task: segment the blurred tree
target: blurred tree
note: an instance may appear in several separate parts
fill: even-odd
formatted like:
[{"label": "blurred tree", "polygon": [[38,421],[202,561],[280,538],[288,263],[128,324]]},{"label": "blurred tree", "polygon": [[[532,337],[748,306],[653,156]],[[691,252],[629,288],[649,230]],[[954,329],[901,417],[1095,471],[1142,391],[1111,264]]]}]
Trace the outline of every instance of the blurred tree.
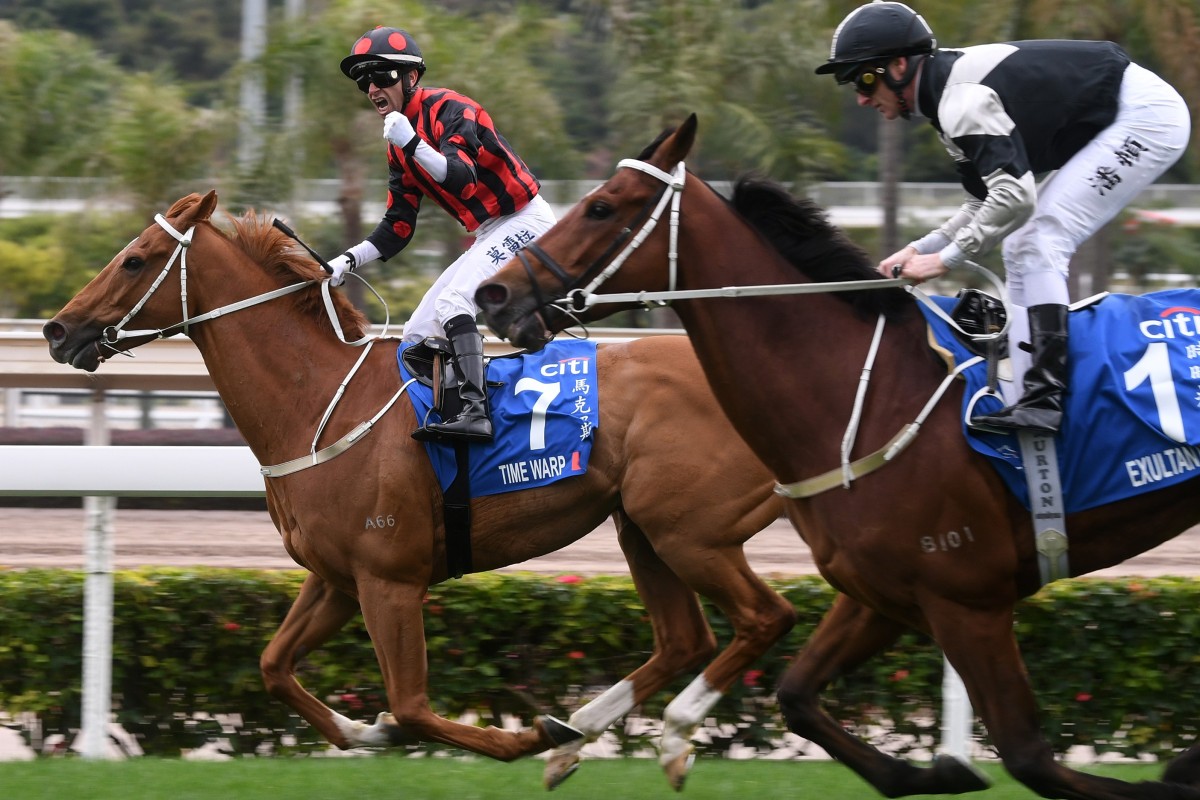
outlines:
[{"label": "blurred tree", "polygon": [[212,166],[212,145],[220,114],[187,104],[181,87],[160,74],[140,74],[126,80],[114,100],[111,110],[111,121],[99,139],[99,172],[118,177],[122,186],[133,199],[133,210],[137,216],[147,220],[183,195],[208,189],[195,184],[196,179],[208,177]]},{"label": "blurred tree", "polygon": [[[0,240],[0,287],[4,287],[0,294],[0,318],[39,318],[45,310],[39,302],[64,282],[62,278],[65,265],[65,254],[49,235],[39,240],[27,240],[21,244],[16,241]],[[62,304],[54,304],[55,310]]]},{"label": "blurred tree", "polygon": [[120,71],[86,41],[72,34],[56,31],[20,32],[0,22],[0,141],[0,174],[80,176],[94,163],[97,145],[108,119],[107,110],[120,84]]},{"label": "blurred tree", "polygon": [[[817,62],[824,43],[808,22],[823,6],[816,0],[793,2],[731,3],[724,0],[610,0],[611,44],[619,77],[609,89],[611,148],[618,153],[636,152],[663,128],[676,125],[694,111],[701,121],[701,140],[690,161],[709,178],[728,178],[748,170],[763,171],[782,181],[802,182],[827,173],[845,156],[841,146],[827,136],[819,119],[823,103],[828,108],[833,94],[817,81],[806,64]],[[815,107],[805,100],[818,97]]]},{"label": "blurred tree", "polygon": [[187,84],[190,101],[209,106],[219,98],[219,80],[238,59],[240,43],[241,0],[207,0],[203,3],[180,3],[171,0],[7,0],[0,7],[0,19],[11,20],[24,30],[60,29],[84,36],[125,70],[150,72],[167,69]]},{"label": "blurred tree", "polygon": [[80,215],[65,227],[59,215],[41,215],[0,221],[0,317],[31,318],[49,318],[81,288],[146,224],[144,220],[136,221],[128,214],[87,213]]}]

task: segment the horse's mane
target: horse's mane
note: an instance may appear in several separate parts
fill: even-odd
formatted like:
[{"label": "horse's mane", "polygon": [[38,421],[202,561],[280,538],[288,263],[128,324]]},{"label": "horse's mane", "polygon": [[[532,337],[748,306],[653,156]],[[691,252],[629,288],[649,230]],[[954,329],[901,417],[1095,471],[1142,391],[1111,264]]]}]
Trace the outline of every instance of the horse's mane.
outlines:
[{"label": "horse's mane", "polygon": [[[777,183],[755,176],[743,176],[735,184],[731,205],[783,255],[785,259],[815,282],[826,282],[882,279],[865,251],[849,239],[842,230],[831,223],[825,211],[810,199],[795,197]],[[883,313],[891,319],[913,307],[911,298],[902,288],[835,293],[838,297],[850,302],[859,311],[874,316]]]},{"label": "horse's mane", "polygon": [[[233,229],[226,234],[251,260],[287,281],[314,280],[326,277],[325,272],[308,253],[293,240],[272,225],[273,217],[260,215],[250,210],[238,218],[232,218]],[[331,297],[345,336],[355,339],[365,336],[369,327],[369,320],[340,292],[332,292]],[[320,292],[315,288],[293,294],[299,312],[317,317],[332,332],[332,324],[328,319]]]}]

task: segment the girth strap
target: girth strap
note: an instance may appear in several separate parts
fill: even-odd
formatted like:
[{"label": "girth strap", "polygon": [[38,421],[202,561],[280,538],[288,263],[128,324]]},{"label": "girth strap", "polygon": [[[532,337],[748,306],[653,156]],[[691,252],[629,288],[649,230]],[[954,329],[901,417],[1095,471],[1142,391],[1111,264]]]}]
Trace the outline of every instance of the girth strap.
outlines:
[{"label": "girth strap", "polygon": [[471,530],[469,442],[455,442],[454,447],[457,469],[456,476],[443,495],[443,512],[445,528],[445,539],[446,561],[448,574],[454,578],[459,578],[472,571]]}]

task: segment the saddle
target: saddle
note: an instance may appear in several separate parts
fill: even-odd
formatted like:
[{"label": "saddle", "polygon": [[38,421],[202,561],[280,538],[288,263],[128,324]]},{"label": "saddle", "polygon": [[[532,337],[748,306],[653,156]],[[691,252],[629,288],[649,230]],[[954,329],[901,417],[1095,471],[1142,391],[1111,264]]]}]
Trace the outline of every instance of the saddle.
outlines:
[{"label": "saddle", "polygon": [[957,339],[972,353],[993,360],[1004,359],[1008,353],[1008,343],[1004,338],[983,342],[972,339],[970,335],[988,335],[995,334],[1002,330],[1007,319],[1007,312],[1001,300],[980,290],[972,288],[964,288],[957,293],[955,304],[949,314],[963,332],[953,331]]},{"label": "saddle", "polygon": [[[448,419],[457,415],[462,408],[458,390],[462,379],[454,365],[452,346],[446,337],[431,336],[403,350],[401,357],[407,370],[421,384],[433,390],[432,410],[439,413],[442,419]],[[504,382],[488,380],[486,384],[490,387],[500,386]],[[516,357],[519,353],[509,355],[495,356],[485,359]]]}]

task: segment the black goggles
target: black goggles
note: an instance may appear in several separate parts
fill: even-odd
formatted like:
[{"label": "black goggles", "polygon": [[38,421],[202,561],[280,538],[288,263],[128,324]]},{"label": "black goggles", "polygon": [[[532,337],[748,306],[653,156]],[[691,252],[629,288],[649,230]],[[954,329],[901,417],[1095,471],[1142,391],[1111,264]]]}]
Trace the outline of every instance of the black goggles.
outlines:
[{"label": "black goggles", "polygon": [[866,68],[857,74],[853,80],[856,92],[862,96],[869,97],[873,95],[882,80],[886,67],[882,65]]},{"label": "black goggles", "polygon": [[367,93],[372,84],[381,89],[392,87],[400,81],[404,71],[396,68],[391,68],[376,64],[367,64],[358,69],[352,70],[351,77],[362,92]]}]

